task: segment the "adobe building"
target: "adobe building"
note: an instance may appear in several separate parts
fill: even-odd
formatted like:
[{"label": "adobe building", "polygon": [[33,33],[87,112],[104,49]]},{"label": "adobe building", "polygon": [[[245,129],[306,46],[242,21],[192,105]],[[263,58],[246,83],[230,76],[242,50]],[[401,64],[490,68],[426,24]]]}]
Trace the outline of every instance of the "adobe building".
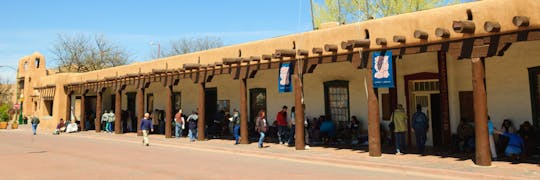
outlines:
[{"label": "adobe building", "polygon": [[[257,111],[266,110],[270,124],[275,120],[275,115],[284,105],[297,107],[297,119],[317,117],[326,114],[341,128],[347,125],[351,116],[357,116],[362,123],[363,130],[369,134],[369,150],[371,156],[380,156],[380,126],[386,126],[392,111],[399,104],[404,105],[409,117],[414,113],[416,104],[420,104],[429,117],[431,126],[428,136],[428,146],[448,147],[461,118],[474,123],[476,131],[477,165],[490,165],[489,146],[487,139],[487,116],[490,115],[495,126],[500,127],[503,119],[510,118],[516,127],[526,121],[532,122],[538,128],[540,124],[540,60],[540,0],[484,0],[333,27],[307,32],[187,54],[169,57],[84,73],[68,73],[48,74],[45,68],[45,58],[37,52],[21,59],[19,65],[19,81],[24,89],[24,114],[41,116],[42,127],[54,128],[60,118],[80,120],[84,129],[86,120],[92,122],[91,129],[100,132],[99,116],[105,111],[114,110],[116,117],[121,117],[121,111],[129,112],[117,124],[115,132],[122,133],[121,121],[131,121],[134,131],[144,112],[158,111],[168,128],[175,111],[181,109],[187,113],[198,111],[201,119],[209,122],[219,108],[230,112],[235,108],[240,110],[242,126],[241,136],[247,137]],[[372,65],[374,53],[392,54],[392,73],[395,80],[395,88],[373,88]],[[285,93],[278,93],[279,66],[286,63],[291,63],[293,91]],[[165,129],[165,137],[171,137],[171,128]],[[408,132],[408,139],[414,139],[414,133]],[[199,134],[203,134],[204,129],[199,127]],[[247,138],[243,139],[242,143],[247,143]],[[300,108],[303,101],[305,108]],[[199,121],[200,126],[206,122]]]}]

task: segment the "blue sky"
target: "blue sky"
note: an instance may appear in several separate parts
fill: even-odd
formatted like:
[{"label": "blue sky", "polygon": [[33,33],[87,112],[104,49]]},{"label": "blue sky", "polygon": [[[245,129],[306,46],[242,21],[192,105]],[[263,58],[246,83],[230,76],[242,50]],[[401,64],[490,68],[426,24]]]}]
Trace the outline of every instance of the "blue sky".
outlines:
[{"label": "blue sky", "polygon": [[[8,65],[16,68],[18,59],[37,51],[45,55],[48,67],[54,66],[54,56],[50,50],[56,38],[59,33],[72,34],[104,34],[106,38],[123,47],[130,53],[133,61],[144,61],[150,59],[151,50],[157,51],[155,46],[150,45],[151,41],[166,45],[172,40],[184,37],[203,36],[209,35],[221,37],[226,45],[236,44],[309,30],[312,28],[310,15],[309,0],[296,1],[292,0],[252,1],[247,0],[237,1],[207,1],[139,0],[95,0],[89,1],[55,0],[48,1],[32,0],[9,0],[0,2],[0,65]],[[6,68],[0,68],[0,75],[14,77],[14,72]]]},{"label": "blue sky", "polygon": [[[54,56],[50,51],[58,34],[104,34],[107,39],[124,48],[130,53],[132,61],[145,61],[150,59],[152,51],[157,51],[157,46],[151,46],[150,42],[161,43],[164,47],[169,41],[184,37],[215,36],[220,37],[226,45],[235,44],[311,30],[312,28],[309,0],[220,0],[207,1],[139,0],[96,0],[86,1],[64,0],[2,0],[0,4],[0,65],[8,65],[16,68],[18,60],[24,56],[37,51],[45,55],[48,68],[55,66]],[[15,72],[6,68],[0,68],[0,76],[15,78]]]}]

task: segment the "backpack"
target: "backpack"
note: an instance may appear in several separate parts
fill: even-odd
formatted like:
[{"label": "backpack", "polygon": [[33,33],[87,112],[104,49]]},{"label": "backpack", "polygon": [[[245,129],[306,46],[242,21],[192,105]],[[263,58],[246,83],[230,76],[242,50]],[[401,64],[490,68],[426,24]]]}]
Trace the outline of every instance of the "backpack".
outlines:
[{"label": "backpack", "polygon": [[412,128],[418,129],[427,128],[427,124],[428,122],[427,118],[425,114],[421,112],[416,112],[413,116],[413,123],[414,127]]}]

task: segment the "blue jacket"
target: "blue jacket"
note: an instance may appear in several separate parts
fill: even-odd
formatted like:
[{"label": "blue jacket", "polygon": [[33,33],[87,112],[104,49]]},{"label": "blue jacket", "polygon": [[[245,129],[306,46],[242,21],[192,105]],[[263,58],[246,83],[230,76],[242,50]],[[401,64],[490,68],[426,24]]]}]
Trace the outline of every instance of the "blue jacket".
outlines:
[{"label": "blue jacket", "polygon": [[147,119],[144,119],[144,117],[141,121],[141,130],[148,130],[152,129],[152,121]]}]

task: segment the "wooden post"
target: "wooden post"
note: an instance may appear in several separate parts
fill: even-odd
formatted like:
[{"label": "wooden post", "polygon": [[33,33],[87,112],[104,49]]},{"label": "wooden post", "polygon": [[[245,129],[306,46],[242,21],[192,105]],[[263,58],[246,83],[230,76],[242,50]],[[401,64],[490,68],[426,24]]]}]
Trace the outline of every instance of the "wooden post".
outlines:
[{"label": "wooden post", "polygon": [[72,93],[70,92],[69,91],[67,95],[66,110],[66,121],[71,120],[71,97]]},{"label": "wooden post", "polygon": [[448,147],[451,143],[451,136],[449,106],[448,88],[447,79],[447,67],[446,63],[447,59],[446,56],[446,52],[442,51],[438,51],[438,62],[439,82],[440,86],[439,87],[441,101],[441,107],[440,105],[441,110],[442,132],[442,144],[446,145]]},{"label": "wooden post", "polygon": [[96,118],[94,124],[95,122],[95,132],[100,132],[101,130],[101,125],[102,107],[102,92],[100,91],[97,92],[96,103]]},{"label": "wooden post", "polygon": [[137,95],[136,99],[137,107],[137,136],[143,136],[142,131],[140,126],[142,118],[144,117],[144,88],[139,88],[141,87],[137,88]]},{"label": "wooden post", "polygon": [[86,93],[83,93],[81,96],[81,106],[80,123],[80,127],[81,131],[84,131],[86,127],[85,125],[86,117],[85,100]]},{"label": "wooden post", "polygon": [[198,119],[197,132],[198,140],[201,141],[205,140],[205,83],[198,83],[199,98],[198,109]]},{"label": "wooden post", "polygon": [[249,143],[248,130],[248,117],[247,110],[247,88],[246,84],[247,80],[245,79],[241,79],[240,82],[240,137],[241,135],[240,143],[243,144],[247,144]]},{"label": "wooden post", "polygon": [[121,119],[122,112],[121,105],[123,104],[121,103],[122,97],[122,90],[118,90],[116,91],[115,100],[115,134],[121,134],[122,132],[122,117]]},{"label": "wooden post", "polygon": [[487,100],[485,88],[484,83],[484,78],[485,74],[483,64],[484,58],[472,58],[471,63],[472,61],[473,90],[475,125],[476,159],[475,164],[482,166],[490,166],[491,164],[490,143],[489,145],[488,129],[487,120],[488,122],[487,113]]},{"label": "wooden post", "polygon": [[305,136],[304,127],[304,109],[302,101],[302,93],[303,89],[302,84],[300,78],[297,74],[293,74],[295,75],[292,75],[294,85],[295,103],[295,134],[292,134],[292,136],[295,136],[295,149],[298,150],[305,150],[305,139],[304,134]]},{"label": "wooden post", "polygon": [[381,150],[380,129],[380,116],[379,109],[378,100],[377,96],[373,87],[373,80],[371,75],[372,67],[372,60],[371,55],[368,61],[367,72],[368,73],[364,73],[367,79],[368,103],[368,129],[369,151],[369,156],[374,157],[381,157]]},{"label": "wooden post", "polygon": [[172,86],[168,85],[166,87],[166,95],[167,101],[166,106],[165,131],[165,138],[171,138],[172,136],[171,126],[173,117],[172,102]]}]

